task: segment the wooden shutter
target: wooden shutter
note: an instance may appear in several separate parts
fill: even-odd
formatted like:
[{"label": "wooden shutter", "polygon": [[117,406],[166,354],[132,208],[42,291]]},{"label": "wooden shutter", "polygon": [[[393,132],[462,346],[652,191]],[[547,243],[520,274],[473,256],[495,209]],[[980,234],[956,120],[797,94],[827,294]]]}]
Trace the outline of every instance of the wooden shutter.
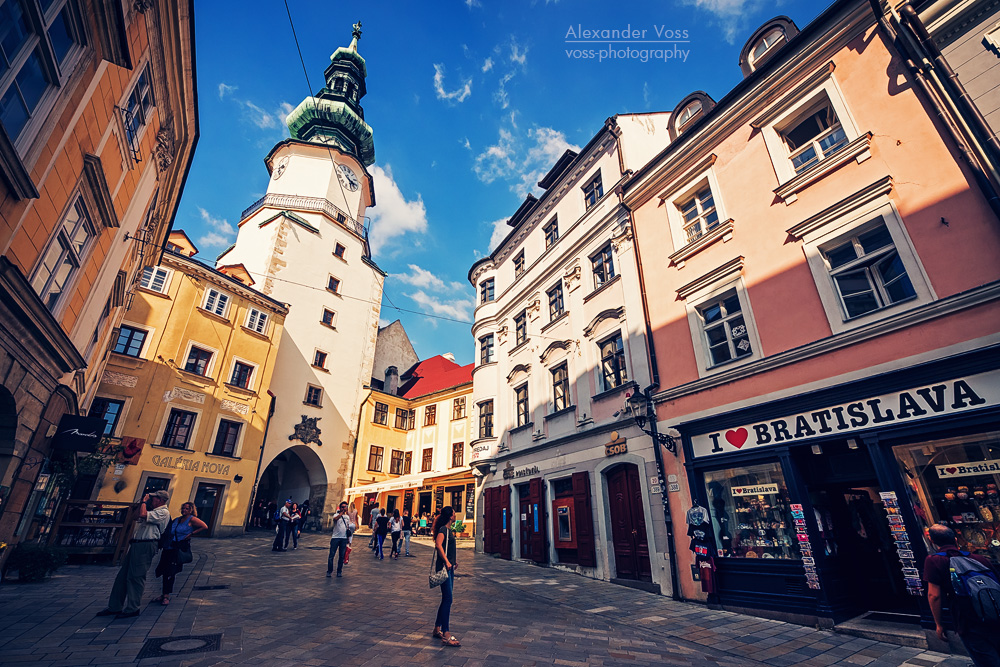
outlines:
[{"label": "wooden shutter", "polygon": [[511,560],[512,556],[512,536],[513,520],[511,506],[511,487],[508,483],[499,488],[499,502],[498,502],[500,518],[499,523],[500,532],[499,539],[499,552],[502,559]]},{"label": "wooden shutter", "polygon": [[588,471],[572,473],[572,481],[575,524],[578,558],[578,565],[585,567],[597,567],[596,557],[595,542],[591,501],[591,492]]},{"label": "wooden shutter", "polygon": [[532,505],[533,517],[538,526],[538,530],[531,533],[531,557],[534,562],[541,563],[546,563],[548,559],[545,493],[545,486],[543,478],[532,478],[529,482],[529,498]]}]

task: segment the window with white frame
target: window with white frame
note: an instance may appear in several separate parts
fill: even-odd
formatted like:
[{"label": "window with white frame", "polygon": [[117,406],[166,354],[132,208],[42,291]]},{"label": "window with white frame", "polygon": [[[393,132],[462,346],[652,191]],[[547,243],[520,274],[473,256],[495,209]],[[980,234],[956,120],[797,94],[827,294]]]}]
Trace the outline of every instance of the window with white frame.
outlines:
[{"label": "window with white frame", "polygon": [[525,426],[530,420],[530,416],[528,400],[528,385],[526,383],[514,389],[515,395],[515,399],[517,419],[516,427]]},{"label": "window with white frame", "polygon": [[124,410],[125,401],[121,399],[115,399],[99,396],[94,398],[88,414],[89,416],[104,419],[106,423],[103,436],[114,437],[116,432],[117,426]]},{"label": "window with white frame", "polygon": [[340,243],[336,243],[335,248],[333,254],[337,257],[341,259],[345,259],[346,247]]},{"label": "window with white frame", "polygon": [[543,229],[545,241],[545,248],[547,249],[556,243],[559,237],[558,222],[557,218],[553,218]]},{"label": "window with white frame", "polygon": [[189,449],[197,414],[193,412],[176,408],[172,408],[159,446],[180,449]]},{"label": "window with white frame", "polygon": [[802,173],[846,146],[848,139],[833,107],[828,99],[824,98],[803,113],[794,117],[777,130],[786,145],[793,168],[796,174]]},{"label": "window with white frame", "polygon": [[480,364],[487,364],[493,362],[494,358],[494,334],[488,334],[479,339],[480,347]]},{"label": "window with white frame", "polygon": [[307,385],[307,390],[304,402],[307,405],[317,407],[321,407],[323,391],[322,388],[314,385]]},{"label": "window with white frame", "polygon": [[568,365],[564,362],[551,370],[553,393],[553,410],[557,412],[566,408],[569,404],[569,388]]},{"label": "window with white frame", "polygon": [[591,257],[593,277],[595,289],[599,288],[612,280],[616,276],[612,251],[612,246],[609,242],[608,244]]},{"label": "window with white frame", "polygon": [[203,308],[207,311],[221,317],[225,317],[231,297],[225,293],[213,288],[207,288]]},{"label": "window with white frame", "polygon": [[246,328],[257,333],[266,333],[268,320],[269,318],[268,313],[252,307],[249,311],[247,319]]},{"label": "window with white frame", "polygon": [[703,107],[701,100],[693,100],[685,106],[678,115],[675,127],[679,130],[683,129],[696,118],[701,114]]},{"label": "window with white frame", "polygon": [[184,367],[185,371],[199,375],[205,376],[208,374],[213,356],[213,352],[207,349],[192,345],[190,349],[188,357]]},{"label": "window with white frame", "polygon": [[10,140],[22,148],[30,143],[31,136],[47,109],[45,102],[48,93],[62,84],[69,73],[71,56],[77,52],[85,40],[78,1],[74,0],[2,0],[0,4],[0,120]]},{"label": "window with white frame", "polygon": [[479,434],[480,438],[493,437],[494,433],[493,414],[494,416],[494,404],[493,400],[487,400],[478,404],[479,410]]},{"label": "window with white frame", "polygon": [[315,367],[321,369],[325,369],[328,356],[327,352],[320,350],[314,350],[314,358],[312,364]]},{"label": "window with white frame", "polygon": [[879,223],[873,227],[821,248],[829,270],[831,278],[839,296],[845,319],[851,319],[914,298],[916,292],[885,223],[879,219]]},{"label": "window with white frame", "polygon": [[149,332],[144,329],[124,324],[119,329],[118,336],[113,347],[112,351],[116,353],[138,358],[141,354]]},{"label": "window with white frame", "polygon": [[169,287],[170,279],[172,271],[163,267],[158,266],[154,267],[146,267],[143,271],[140,282],[140,286],[145,289],[159,293],[166,293]]},{"label": "window with white frame", "polygon": [[514,317],[515,333],[515,346],[520,345],[527,341],[527,316],[526,311],[523,311]]},{"label": "window with white frame", "polygon": [[523,250],[515,256],[513,262],[515,278],[519,277],[524,272],[525,268],[525,255]]},{"label": "window with white frame", "polygon": [[720,221],[711,187],[706,181],[703,187],[683,200],[676,204],[683,221],[683,229],[686,242],[690,243],[700,238],[705,234],[718,226]]},{"label": "window with white frame", "polygon": [[328,276],[327,290],[335,294],[340,294],[341,280],[333,276]]},{"label": "window with white frame", "polygon": [[240,433],[242,429],[243,423],[235,420],[221,419],[218,428],[212,451],[213,455],[233,457],[236,456],[239,440]]},{"label": "window with white frame", "polygon": [[748,329],[739,297],[734,288],[699,305],[697,309],[702,322],[704,339],[707,346],[710,365],[713,366],[752,355],[753,351]]},{"label": "window with white frame", "polygon": [[625,353],[622,336],[619,331],[599,343],[601,362],[601,371],[604,390],[609,390],[622,385],[628,380],[628,375],[625,360]]},{"label": "window with white frame", "polygon": [[83,263],[91,248],[96,237],[95,229],[82,196],[77,195],[59,225],[39,263],[32,279],[32,286],[48,309],[54,311],[60,304],[63,296],[71,287],[80,273]]},{"label": "window with white frame", "polygon": [[255,369],[254,365],[241,361],[235,359],[229,384],[244,389],[250,389]]},{"label": "window with white frame", "polygon": [[480,283],[480,303],[483,304],[494,301],[495,279],[489,278]]},{"label": "window with white frame", "polygon": [[767,59],[776,52],[779,47],[788,41],[783,28],[777,27],[767,32],[754,46],[749,53],[748,61],[752,69],[756,69]]},{"label": "window with white frame", "polygon": [[324,308],[322,312],[321,319],[322,324],[331,328],[336,328],[336,312],[330,309]]},{"label": "window with white frame", "polygon": [[549,306],[550,322],[555,320],[564,314],[565,310],[564,303],[564,299],[562,283],[560,282],[547,292]]}]

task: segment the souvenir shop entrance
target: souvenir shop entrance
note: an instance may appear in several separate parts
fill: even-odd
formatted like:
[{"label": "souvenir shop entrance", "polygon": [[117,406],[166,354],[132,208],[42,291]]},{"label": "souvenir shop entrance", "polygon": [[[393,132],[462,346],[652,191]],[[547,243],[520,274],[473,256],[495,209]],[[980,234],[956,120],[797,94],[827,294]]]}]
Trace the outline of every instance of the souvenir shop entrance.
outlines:
[{"label": "souvenir shop entrance", "polygon": [[881,485],[869,449],[855,441],[828,441],[820,445],[793,448],[791,458],[805,487],[815,522],[814,556],[819,576],[824,583],[826,601],[837,617],[852,617],[871,612],[882,612],[876,617],[886,620],[919,624],[920,616],[919,598],[908,594],[895,540],[889,524],[890,511],[899,516],[899,507],[888,507],[885,493],[892,485]]}]

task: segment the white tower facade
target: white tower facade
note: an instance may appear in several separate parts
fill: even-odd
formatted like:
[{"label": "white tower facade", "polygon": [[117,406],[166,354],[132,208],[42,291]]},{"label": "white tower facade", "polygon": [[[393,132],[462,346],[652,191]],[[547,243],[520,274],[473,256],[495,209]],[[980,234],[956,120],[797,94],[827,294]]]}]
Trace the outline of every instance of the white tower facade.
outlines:
[{"label": "white tower facade", "polygon": [[363,389],[371,376],[385,274],[371,260],[364,214],[374,203],[373,180],[365,168],[375,161],[371,128],[365,123],[359,102],[365,91],[366,64],[356,50],[361,24],[356,24],[351,45],[336,51],[326,72],[326,86],[315,96],[306,98],[286,119],[292,137],[277,144],[264,159],[271,176],[266,195],[242,213],[236,243],[218,259],[219,266],[243,263],[262,292],[289,305],[270,387],[275,403],[263,449],[256,498],[280,502],[289,497],[300,503],[308,497],[314,518],[328,514],[340,501],[349,482]]}]

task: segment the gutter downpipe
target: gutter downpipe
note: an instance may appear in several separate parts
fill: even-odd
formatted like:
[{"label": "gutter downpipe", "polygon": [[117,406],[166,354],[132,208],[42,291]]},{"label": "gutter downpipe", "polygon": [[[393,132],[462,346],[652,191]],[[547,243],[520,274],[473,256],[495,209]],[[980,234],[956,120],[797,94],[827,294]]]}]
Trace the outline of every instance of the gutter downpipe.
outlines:
[{"label": "gutter downpipe", "polygon": [[245,533],[256,499],[262,462],[270,424],[275,410],[276,400],[276,395],[268,388],[267,393],[270,398],[268,413],[258,459],[257,467],[247,512],[244,524],[244,531]]},{"label": "gutter downpipe", "polygon": [[[913,45],[908,49],[902,36],[894,31],[882,12],[877,0],[869,0],[875,14],[878,23],[888,40],[905,59],[905,63],[918,87],[923,93],[952,138],[964,161],[970,169],[979,188],[982,192],[995,216],[1000,220],[1000,200],[992,181],[969,146],[969,142],[963,136],[937,92],[933,90],[910,51],[920,51]],[[932,65],[918,52],[915,56],[927,65]],[[987,165],[992,167],[988,161],[988,157],[984,156]],[[951,113],[957,113],[957,109],[951,109]],[[906,35],[911,41],[913,36]],[[967,125],[966,130],[971,132]]]}]

